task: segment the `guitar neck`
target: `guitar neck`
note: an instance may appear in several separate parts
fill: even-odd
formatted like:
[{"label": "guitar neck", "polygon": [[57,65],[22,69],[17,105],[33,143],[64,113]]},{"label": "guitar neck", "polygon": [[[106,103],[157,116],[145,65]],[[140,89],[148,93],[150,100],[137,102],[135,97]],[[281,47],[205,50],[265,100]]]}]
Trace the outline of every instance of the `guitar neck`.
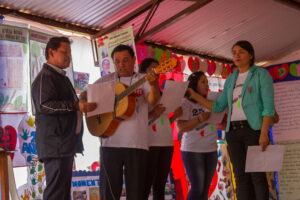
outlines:
[{"label": "guitar neck", "polygon": [[123,92],[116,96],[116,102],[120,101],[120,100],[129,95],[133,92],[140,86],[146,82],[146,80],[145,76],[139,80],[125,90]]}]

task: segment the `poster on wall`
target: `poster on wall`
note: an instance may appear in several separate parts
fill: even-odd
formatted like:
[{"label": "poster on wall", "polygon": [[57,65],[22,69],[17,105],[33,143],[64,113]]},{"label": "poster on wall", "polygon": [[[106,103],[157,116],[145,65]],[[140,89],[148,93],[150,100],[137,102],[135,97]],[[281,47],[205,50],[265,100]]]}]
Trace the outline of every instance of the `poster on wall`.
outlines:
[{"label": "poster on wall", "polygon": [[25,28],[13,26],[5,24],[0,24],[0,112],[6,113],[10,113],[27,112],[27,85],[28,81],[27,77],[28,61],[28,30]]},{"label": "poster on wall", "polygon": [[[134,36],[132,26],[130,26],[124,29],[121,29],[110,34],[102,36],[96,39],[99,64],[100,65],[101,77],[111,73],[115,71],[115,70],[112,58],[111,59],[111,54],[114,48],[120,44],[122,44],[130,46],[134,51],[134,52],[136,56],[136,51],[135,47]],[[137,60],[134,69],[137,73],[138,69]]]},{"label": "poster on wall", "polygon": [[74,70],[74,83],[76,94],[80,94],[82,92],[86,90],[89,82],[89,74],[87,73],[79,72],[75,72]]},{"label": "poster on wall", "polygon": [[273,126],[273,134],[274,142],[291,141],[300,140],[300,136],[299,132],[300,126],[300,101],[298,100],[300,97],[300,92],[299,88],[300,80],[300,60],[292,62],[286,63],[270,66],[266,68],[272,76],[274,83],[274,88],[275,108],[280,118],[279,122]]},{"label": "poster on wall", "polygon": [[25,160],[23,156],[21,155],[19,147],[19,141],[18,128],[20,123],[26,114],[0,114],[0,148],[1,148],[7,151],[11,151],[15,152],[11,154],[12,163],[14,167],[17,166],[25,166]]},{"label": "poster on wall", "polygon": [[41,200],[45,189],[46,185],[45,171],[43,163],[37,161],[35,162],[34,162],[32,166],[28,166],[27,169],[27,183],[19,187],[17,191],[20,198],[20,200]]},{"label": "poster on wall", "polygon": [[34,123],[34,120],[32,116],[25,115],[21,121],[18,126],[18,150],[23,157],[23,162],[19,162],[15,161],[13,166],[25,166],[23,165],[29,166],[34,164],[38,159],[35,141],[36,131]]},{"label": "poster on wall", "polygon": [[[29,40],[30,56],[30,77],[31,83],[32,83],[46,61],[45,54],[46,45],[50,38],[54,36],[53,32],[51,34],[39,32],[38,31],[30,30],[29,32],[29,36],[30,42]],[[74,85],[73,72],[72,61],[70,65],[71,66],[66,69],[67,74],[66,74],[69,78],[72,84]]]},{"label": "poster on wall", "polygon": [[92,172],[80,171],[75,171],[72,176],[71,195],[71,200],[79,200],[77,199],[86,200],[100,200],[99,189],[100,184],[99,183],[99,171]]}]

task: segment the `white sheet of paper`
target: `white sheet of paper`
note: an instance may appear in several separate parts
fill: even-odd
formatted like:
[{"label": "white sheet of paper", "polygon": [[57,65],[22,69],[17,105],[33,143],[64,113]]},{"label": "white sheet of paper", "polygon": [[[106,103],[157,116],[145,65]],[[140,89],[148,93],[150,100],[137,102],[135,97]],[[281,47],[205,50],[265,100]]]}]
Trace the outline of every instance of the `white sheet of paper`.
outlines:
[{"label": "white sheet of paper", "polygon": [[163,94],[161,98],[161,104],[162,104],[166,107],[166,111],[163,113],[168,114],[174,112],[180,105],[181,107],[182,99],[186,91],[189,82],[183,82],[171,81],[167,80],[165,85]]},{"label": "white sheet of paper", "polygon": [[265,151],[263,152],[261,151],[261,147],[259,146],[249,146],[248,149],[247,153],[246,162],[245,172],[268,172],[281,171],[282,169],[283,160],[284,152],[284,145],[269,145]]},{"label": "white sheet of paper", "polygon": [[103,113],[112,112],[114,111],[115,95],[115,83],[113,82],[103,82],[105,83],[90,84],[88,85],[87,90],[87,96],[88,102],[93,102],[97,103],[97,107],[96,109],[92,111],[87,113],[88,117]]},{"label": "white sheet of paper", "polygon": [[[223,119],[226,112],[227,112],[226,108],[223,112],[219,113],[215,113],[211,112],[209,119],[208,118],[207,123],[211,124],[216,125],[222,122]],[[211,100],[215,100],[219,97],[220,93],[218,92],[208,92],[207,99]]]}]

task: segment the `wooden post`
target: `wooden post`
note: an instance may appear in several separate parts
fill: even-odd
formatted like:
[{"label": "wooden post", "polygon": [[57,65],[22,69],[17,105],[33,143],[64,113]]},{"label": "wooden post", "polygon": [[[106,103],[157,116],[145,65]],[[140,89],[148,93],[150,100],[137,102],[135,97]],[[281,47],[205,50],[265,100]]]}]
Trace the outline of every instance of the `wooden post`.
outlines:
[{"label": "wooden post", "polygon": [[1,192],[1,200],[9,200],[9,189],[8,174],[8,170],[7,155],[9,154],[4,151],[0,151],[0,174]]}]

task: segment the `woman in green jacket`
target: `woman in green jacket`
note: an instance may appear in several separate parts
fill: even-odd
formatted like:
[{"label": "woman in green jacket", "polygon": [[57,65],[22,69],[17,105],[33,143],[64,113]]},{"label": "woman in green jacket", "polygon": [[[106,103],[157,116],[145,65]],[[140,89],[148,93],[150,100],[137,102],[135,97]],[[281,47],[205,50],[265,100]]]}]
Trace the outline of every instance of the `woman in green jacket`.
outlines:
[{"label": "woman in green jacket", "polygon": [[254,50],[250,42],[246,41],[238,41],[233,45],[232,50],[234,64],[237,66],[237,70],[228,77],[225,83],[223,91],[217,100],[213,102],[204,98],[191,89],[188,89],[190,97],[214,112],[221,112],[228,107],[229,112],[227,120],[226,133],[226,138],[228,145],[228,151],[230,155],[236,181],[236,192],[238,200],[250,200],[251,192],[254,188],[256,200],[265,200],[269,199],[268,186],[265,173],[258,172],[252,173],[245,173],[245,169],[246,155],[248,146],[259,145],[264,152],[269,143],[268,131],[275,113],[274,106],[274,97],[273,82],[271,77],[267,70],[255,66],[254,61],[255,57]]}]

